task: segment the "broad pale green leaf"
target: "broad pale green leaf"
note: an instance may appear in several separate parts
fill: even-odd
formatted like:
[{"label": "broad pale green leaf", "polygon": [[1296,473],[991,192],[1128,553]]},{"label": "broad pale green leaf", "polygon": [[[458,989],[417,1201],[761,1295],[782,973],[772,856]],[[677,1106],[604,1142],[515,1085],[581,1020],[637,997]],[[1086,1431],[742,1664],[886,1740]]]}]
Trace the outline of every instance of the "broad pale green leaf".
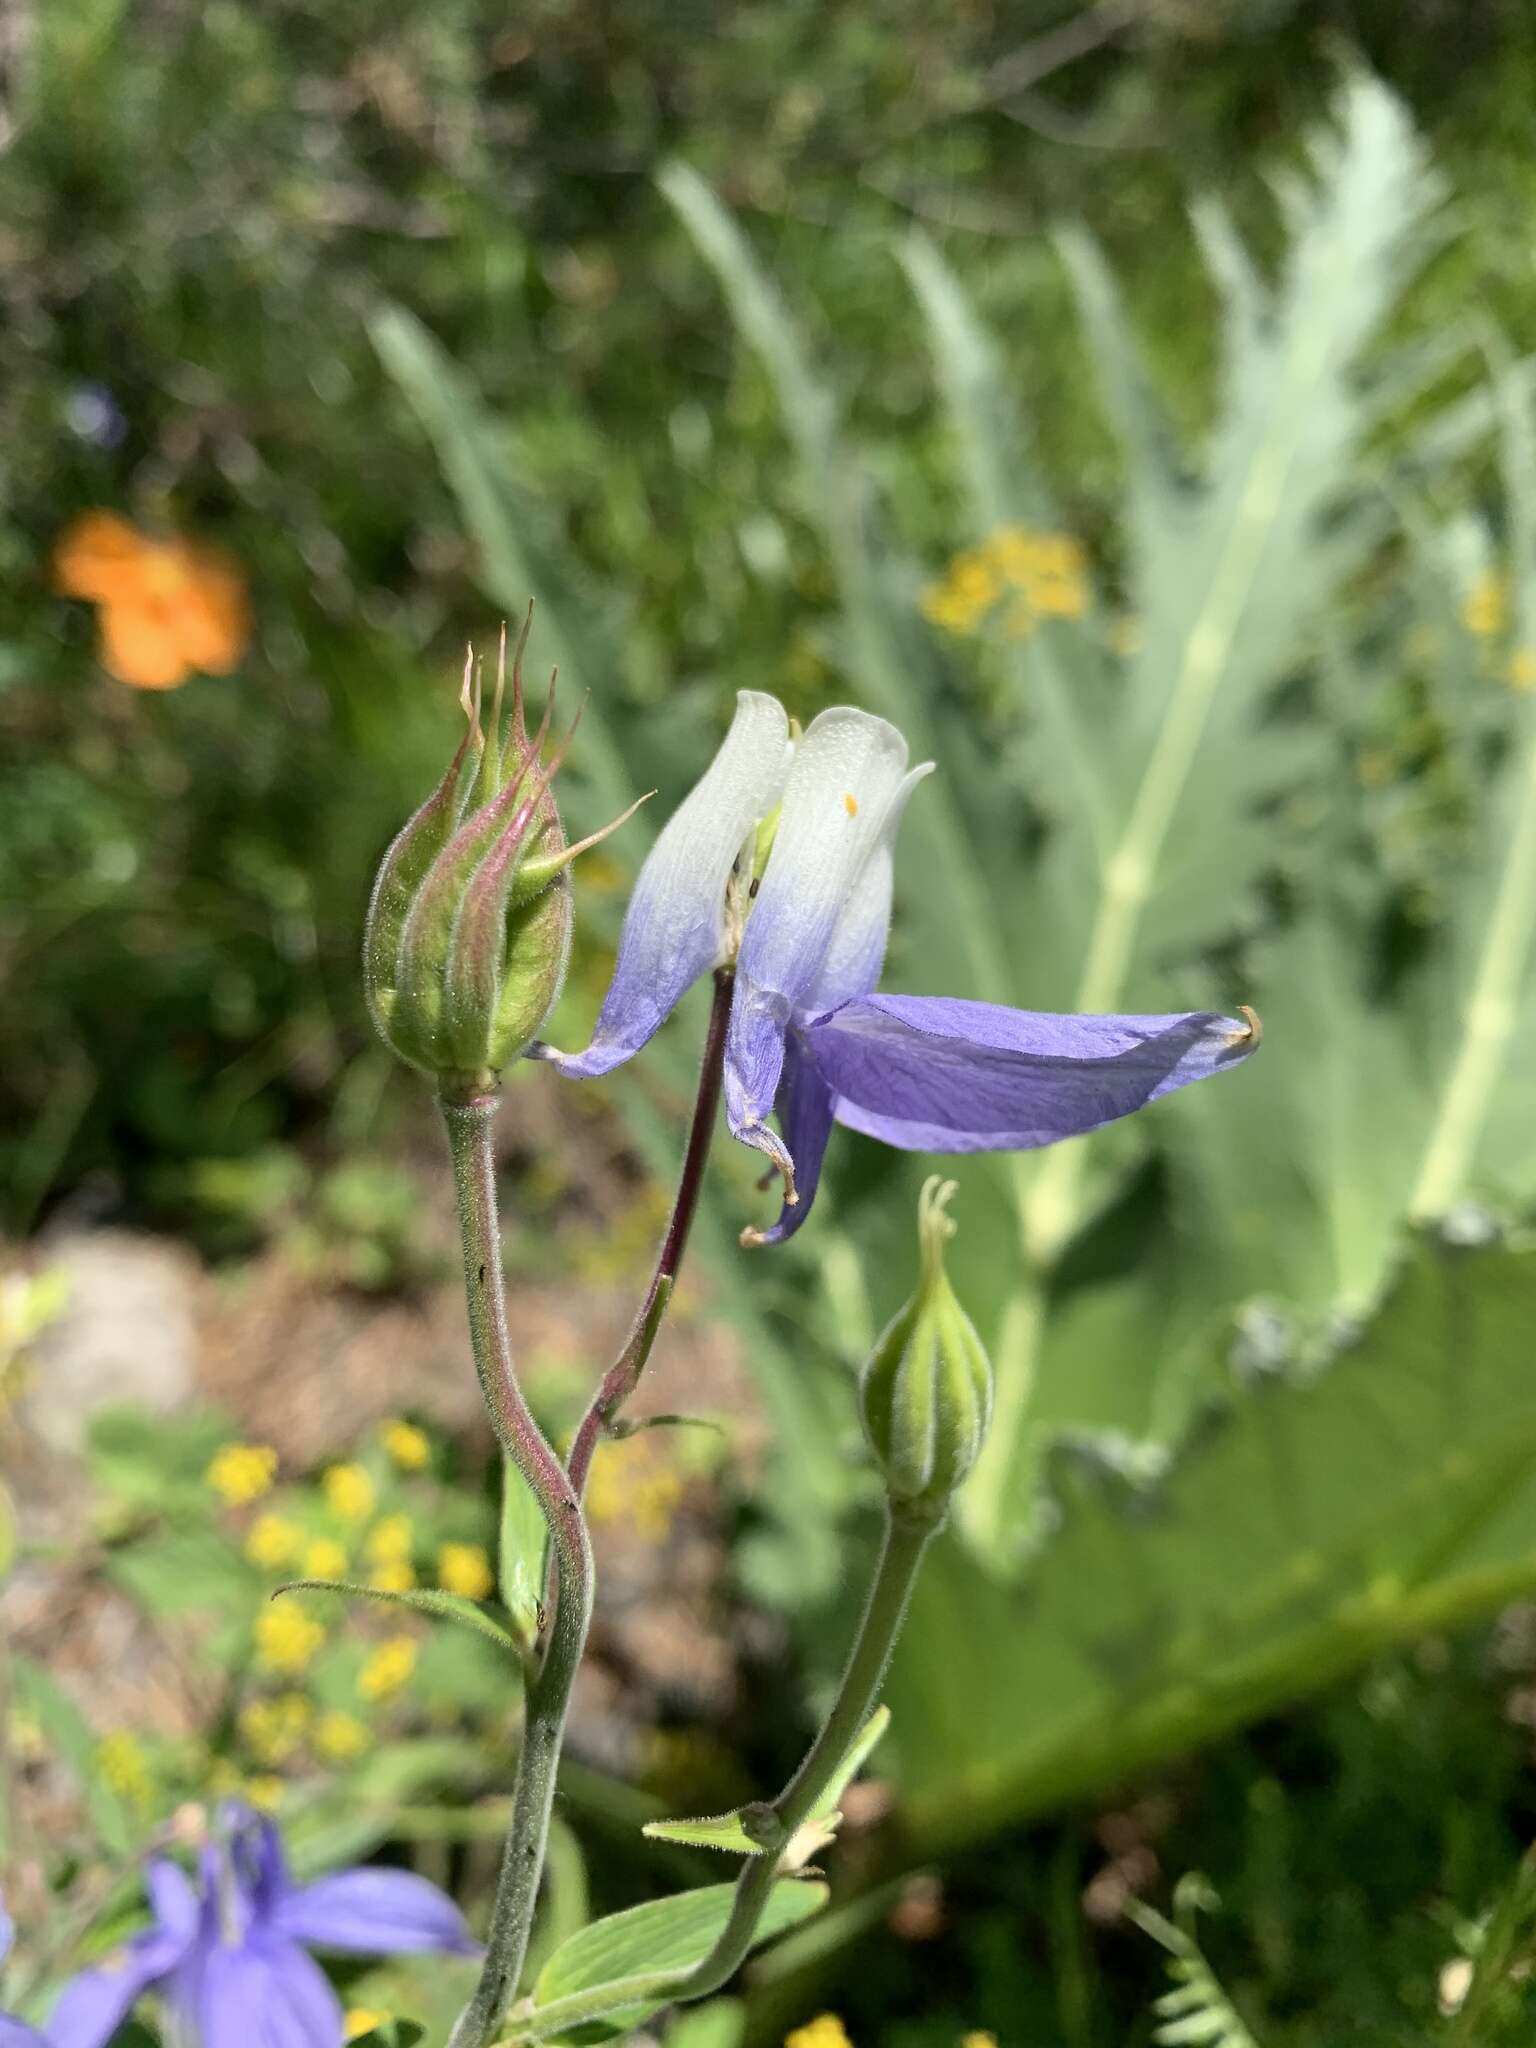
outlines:
[{"label": "broad pale green leaf", "polygon": [[[610,1992],[615,2002],[598,2023],[585,2025],[569,2038],[587,2040],[611,2038],[637,2026],[666,2000],[647,1993],[647,1986],[692,1968],[708,1955],[729,1917],[736,1886],[723,1884],[655,1900],[591,1924],[560,1947],[539,1973],[522,2035],[515,2031],[510,2038],[565,2039],[554,2027],[562,2004],[580,1999],[585,2003]],[[825,1904],[828,1888],[817,1882],[784,1879],[774,1887],[756,1933],[759,1945],[808,1919]]]},{"label": "broad pale green leaf", "polygon": [[1046,1532],[1018,1588],[987,1577],[954,1541],[941,1539],[923,1572],[890,1683],[910,1822],[926,1848],[1106,1792],[1130,1776],[1342,1676],[1382,1649],[1483,1615],[1536,1587],[1536,1380],[1529,1367],[1536,1316],[1536,1251],[1449,1252],[1424,1244],[1414,1249],[1386,1301],[1353,1341],[1320,1370],[1279,1369],[1259,1327],[1224,1336],[1231,1395],[1200,1423],[1160,1476],[1132,1447],[1098,1437],[1058,1445],[1048,1465]]},{"label": "broad pale green leaf", "polygon": [[389,1591],[361,1583],[317,1578],[292,1581],[274,1589],[273,1598],[292,1592],[325,1592],[403,1607],[441,1619],[454,1621],[493,1641],[500,1649],[515,1656],[519,1654],[519,1642],[487,1607],[462,1596],[431,1588]]}]

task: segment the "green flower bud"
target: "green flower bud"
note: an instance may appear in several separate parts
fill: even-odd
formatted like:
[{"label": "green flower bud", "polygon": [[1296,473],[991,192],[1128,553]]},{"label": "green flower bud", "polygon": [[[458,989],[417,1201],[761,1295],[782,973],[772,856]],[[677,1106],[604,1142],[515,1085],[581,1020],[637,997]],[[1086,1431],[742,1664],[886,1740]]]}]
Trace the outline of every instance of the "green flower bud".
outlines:
[{"label": "green flower bud", "polygon": [[950,1499],[978,1459],[991,1415],[992,1368],[976,1329],[957,1298],[944,1269],[943,1248],[956,1227],[945,1211],[957,1185],[934,1176],[925,1183],[917,1208],[921,1271],[916,1295],[896,1315],[877,1342],[861,1378],[861,1410],[866,1436],[885,1477],[888,1495],[896,1508],[942,1520]]},{"label": "green flower bud", "polygon": [[389,847],[375,881],[365,930],[364,977],[369,1010],[385,1042],[408,1063],[433,1077],[446,1098],[493,1090],[501,1070],[537,1036],[561,992],[568,959],[572,920],[569,863],[625,819],[568,848],[551,787],[575,726],[547,764],[541,760],[551,710],[531,739],[525,725],[521,662],[531,620],[531,606],[512,658],[511,710],[502,733],[506,674],[504,631],[488,728],[482,732],[479,675],[471,654],[466,663],[462,700],[468,729],[442,780]]}]

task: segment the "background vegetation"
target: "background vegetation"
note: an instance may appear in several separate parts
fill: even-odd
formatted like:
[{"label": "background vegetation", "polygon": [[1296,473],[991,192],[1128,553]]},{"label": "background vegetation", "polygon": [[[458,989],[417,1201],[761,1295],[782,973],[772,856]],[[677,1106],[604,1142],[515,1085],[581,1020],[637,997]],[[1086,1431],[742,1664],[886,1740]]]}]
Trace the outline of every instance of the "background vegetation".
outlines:
[{"label": "background vegetation", "polygon": [[[1520,2037],[1531,1643],[1518,1599],[1536,1589],[1536,1412],[1527,1382],[1535,1106],[1523,1065],[1536,894],[1536,479],[1529,414],[1534,26],[1525,7],[1149,4],[1088,10],[750,7],[708,21],[668,8],[136,8],[97,0],[40,12],[9,54],[0,497],[0,1071],[5,1217],[14,1238],[93,1218],[182,1233],[222,1262],[280,1240],[328,1282],[409,1292],[431,1280],[397,1162],[414,1156],[420,1104],[369,1039],[355,973],[360,908],[377,855],[443,750],[462,642],[537,594],[537,652],[592,695],[574,768],[578,824],[653,783],[671,800],[704,760],[738,687],[774,689],[800,717],[848,696],[895,715],[942,770],[914,807],[889,984],[1089,1009],[1255,1001],[1270,1033],[1261,1060],[1089,1154],[966,1165],[960,1278],[999,1360],[1000,1430],[961,1531],[930,1573],[892,1693],[896,1820],[848,1858],[833,1909],[774,1952],[741,2021],[765,2041],[830,2003],[858,2041],[947,2044],[971,2028],[1073,2048],[1150,2038],[1159,1955],[1119,1907],[1198,1868],[1223,1896],[1209,1940],[1228,1990],[1262,2043]],[[745,1270],[730,1246],[755,1200],[744,1164],[721,1158],[700,1254],[700,1307],[743,1337],[778,1450],[727,1493],[730,1598],[789,1616],[803,1687],[825,1682],[871,1500],[851,1476],[848,1368],[906,1286],[908,1167],[845,1137],[812,1232]],[[606,1232],[643,1247],[698,1036],[683,1022],[627,1086],[541,1108],[556,1141],[508,1161],[521,1267],[589,1274]],[[135,691],[97,660],[97,615],[59,592],[59,540],[95,507],[223,551],[247,586],[252,633],[234,673]],[[429,1840],[432,1812],[482,1816],[499,1724],[469,1647],[377,1757],[371,1833],[334,1838],[345,1760],[294,1747],[294,1812],[323,1852]],[[123,1421],[96,1440],[100,1533],[118,1582],[153,1610],[200,1555],[210,1608],[259,1575],[240,1526],[214,1536],[200,1472],[219,1435],[141,1446]],[[590,880],[560,1035],[577,1042],[601,987],[643,820]],[[208,1652],[233,1677],[208,1745],[159,1759],[156,1799],[185,1797],[214,1757],[245,1773],[239,1633]],[[601,1906],[657,1878],[633,1841],[612,1847],[613,1786],[571,1835]],[[418,1543],[476,1538],[473,1454],[444,1447]],[[449,1771],[429,1738],[453,1691],[490,1748]],[[314,1710],[337,1712],[361,1649],[313,1678]],[[910,1872],[937,1869],[946,1890],[919,1943]],[[1476,2000],[1455,1972],[1502,1897]],[[136,1837],[96,1791],[91,1828],[121,1855]],[[737,1772],[771,1771],[770,1743],[738,1732]],[[1451,1219],[1410,1254],[1406,1226]]]}]

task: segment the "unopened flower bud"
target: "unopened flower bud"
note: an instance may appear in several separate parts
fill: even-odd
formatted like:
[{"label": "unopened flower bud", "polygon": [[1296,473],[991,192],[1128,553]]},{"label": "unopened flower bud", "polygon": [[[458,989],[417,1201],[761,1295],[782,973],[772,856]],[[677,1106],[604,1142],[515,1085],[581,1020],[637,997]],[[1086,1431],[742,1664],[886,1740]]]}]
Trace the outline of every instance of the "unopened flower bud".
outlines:
[{"label": "unopened flower bud", "polygon": [[955,1294],[944,1269],[943,1246],[956,1227],[945,1212],[956,1186],[935,1176],[924,1184],[917,1213],[922,1267],[916,1294],[895,1316],[875,1345],[861,1378],[861,1408],[866,1435],[884,1474],[888,1495],[895,1508],[941,1520],[952,1495],[977,1461],[990,1419],[992,1388],[991,1364],[974,1326]]},{"label": "unopened flower bud", "polygon": [[472,658],[466,663],[463,697],[467,731],[439,786],[403,828],[387,852],[374,885],[365,934],[364,973],[369,1009],[385,1041],[405,1061],[434,1077],[445,1097],[494,1089],[500,1071],[536,1037],[558,998],[566,972],[572,920],[568,863],[616,826],[568,848],[551,787],[570,734],[547,764],[541,758],[550,712],[530,739],[525,723],[520,661],[529,631],[526,621],[514,652],[510,711],[504,733],[505,635],[489,721],[482,731],[479,677]]}]

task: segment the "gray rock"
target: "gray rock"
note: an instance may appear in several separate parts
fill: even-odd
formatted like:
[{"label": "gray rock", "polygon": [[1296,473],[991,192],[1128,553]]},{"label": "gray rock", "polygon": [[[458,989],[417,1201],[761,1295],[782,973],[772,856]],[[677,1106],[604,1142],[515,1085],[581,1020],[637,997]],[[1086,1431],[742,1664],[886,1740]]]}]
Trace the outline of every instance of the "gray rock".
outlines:
[{"label": "gray rock", "polygon": [[191,1397],[198,1349],[194,1316],[195,1262],[182,1248],[152,1236],[112,1228],[62,1235],[47,1245],[48,1263],[63,1272],[68,1288],[65,1310],[34,1342],[20,1411],[25,1426],[52,1451],[66,1455],[81,1450],[91,1417],[104,1408],[130,1402],[166,1414]]}]

